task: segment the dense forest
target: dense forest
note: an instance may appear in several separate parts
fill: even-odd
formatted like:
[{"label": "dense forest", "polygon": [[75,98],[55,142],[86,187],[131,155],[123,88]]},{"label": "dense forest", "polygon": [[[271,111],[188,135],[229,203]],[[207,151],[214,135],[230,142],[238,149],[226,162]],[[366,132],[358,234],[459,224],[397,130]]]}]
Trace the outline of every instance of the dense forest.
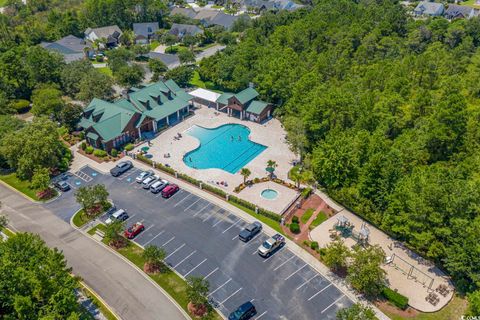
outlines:
[{"label": "dense forest", "polygon": [[480,50],[480,19],[448,21],[442,18],[414,20],[398,1],[384,0],[319,0],[311,10],[266,15],[244,34],[241,42],[202,62],[199,71],[201,77],[229,90],[238,90],[253,82],[263,97],[278,105],[276,113],[288,131],[288,140],[314,172],[318,181],[330,195],[422,254],[442,265],[452,275],[460,290],[474,290],[480,286],[480,250],[478,244],[480,229]]}]

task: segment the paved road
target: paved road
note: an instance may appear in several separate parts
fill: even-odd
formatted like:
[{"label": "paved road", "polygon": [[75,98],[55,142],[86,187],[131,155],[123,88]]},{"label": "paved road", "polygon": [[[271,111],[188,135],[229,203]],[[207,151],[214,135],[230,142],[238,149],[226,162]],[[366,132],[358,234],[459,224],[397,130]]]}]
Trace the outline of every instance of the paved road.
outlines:
[{"label": "paved road", "polygon": [[200,61],[204,58],[209,57],[213,55],[219,51],[223,50],[226,47],[223,45],[217,45],[210,47],[196,55],[196,57],[195,58],[198,63]]},{"label": "paved road", "polygon": [[18,230],[40,234],[49,246],[62,250],[74,273],[82,277],[86,283],[103,298],[122,319],[185,319],[183,313],[154,285],[127,263],[92,239],[75,230],[67,223],[39,204],[32,203],[3,185],[0,184],[0,198],[2,202],[4,214],[8,215],[11,225]]},{"label": "paved road", "polygon": [[[283,248],[266,260],[257,255],[257,247],[268,237],[263,232],[246,244],[238,240],[238,233],[247,223],[227,210],[183,189],[168,200],[143,189],[134,180],[140,170],[136,168],[117,178],[102,174],[86,166],[67,181],[75,188],[83,184],[104,183],[117,207],[125,209],[131,215],[125,224],[130,225],[137,221],[142,221],[147,229],[134,240],[142,246],[153,244],[164,248],[167,253],[166,262],[184,277],[191,275],[206,277],[210,284],[209,297],[218,303],[218,307],[222,313],[227,315],[244,302],[253,301],[258,311],[257,317],[263,320],[272,319],[334,319],[338,309],[351,305],[352,301],[327,279],[287,247]],[[68,220],[75,210],[76,204],[70,191],[57,200],[47,205],[63,219]]]}]

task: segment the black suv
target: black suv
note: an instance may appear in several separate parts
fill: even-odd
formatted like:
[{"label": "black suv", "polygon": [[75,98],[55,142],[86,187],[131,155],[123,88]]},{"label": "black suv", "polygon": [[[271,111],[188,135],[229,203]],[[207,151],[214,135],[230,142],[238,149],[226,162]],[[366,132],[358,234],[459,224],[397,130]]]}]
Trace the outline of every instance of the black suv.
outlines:
[{"label": "black suv", "polygon": [[228,320],[246,320],[250,319],[257,314],[257,312],[255,307],[251,302],[247,302],[243,304],[236,310],[229,315]]},{"label": "black suv", "polygon": [[241,231],[239,235],[239,239],[245,242],[247,242],[250,240],[258,233],[262,230],[262,226],[260,222],[256,221],[247,226]]},{"label": "black suv", "polygon": [[131,161],[123,161],[119,163],[116,166],[110,170],[111,175],[115,177],[119,176],[133,167],[133,165]]}]

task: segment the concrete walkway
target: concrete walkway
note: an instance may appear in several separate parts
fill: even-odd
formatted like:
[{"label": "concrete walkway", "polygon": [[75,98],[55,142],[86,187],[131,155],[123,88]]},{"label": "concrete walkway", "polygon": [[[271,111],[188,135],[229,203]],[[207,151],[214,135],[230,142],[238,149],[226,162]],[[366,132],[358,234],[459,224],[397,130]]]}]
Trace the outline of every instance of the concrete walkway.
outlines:
[{"label": "concrete walkway", "polygon": [[132,266],[119,256],[94,240],[78,231],[39,204],[32,202],[0,183],[0,199],[2,199],[2,213],[8,216],[10,222],[9,226],[16,231],[29,232],[39,234],[49,247],[55,247],[62,251],[66,258],[69,266],[73,268],[73,272],[77,275],[103,299],[121,319],[170,319],[179,320],[188,319],[185,313],[177,307],[163,291],[144,274]]}]

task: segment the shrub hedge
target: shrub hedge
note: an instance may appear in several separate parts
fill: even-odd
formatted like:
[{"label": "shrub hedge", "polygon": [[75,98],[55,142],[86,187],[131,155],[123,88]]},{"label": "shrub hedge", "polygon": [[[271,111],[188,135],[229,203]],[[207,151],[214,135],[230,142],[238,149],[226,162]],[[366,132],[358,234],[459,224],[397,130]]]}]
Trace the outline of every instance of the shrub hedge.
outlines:
[{"label": "shrub hedge", "polygon": [[125,145],[124,149],[127,151],[130,151],[134,149],[134,145],[130,143],[126,145]]},{"label": "shrub hedge", "polygon": [[301,233],[300,232],[300,227],[298,223],[291,223],[289,227],[291,232],[295,234]]},{"label": "shrub hedge", "polygon": [[319,249],[319,245],[317,241],[312,241],[310,244],[310,248],[313,250],[315,250]]},{"label": "shrub hedge", "polygon": [[118,156],[118,151],[114,148],[112,148],[110,152],[111,156],[116,157]]},{"label": "shrub hedge", "polygon": [[95,149],[93,153],[94,156],[101,158],[103,158],[107,156],[107,152],[103,150],[99,149]]},{"label": "shrub hedge", "polygon": [[408,306],[408,298],[386,286],[382,289],[382,296],[395,306],[403,310],[405,310]]},{"label": "shrub hedge", "polygon": [[87,146],[86,142],[82,142],[80,146],[81,149],[85,151],[85,150],[87,147]]},{"label": "shrub hedge", "polygon": [[292,219],[292,223],[294,223],[298,224],[299,223],[299,219],[298,216],[293,216]]},{"label": "shrub hedge", "polygon": [[304,189],[303,189],[301,193],[301,196],[305,199],[309,197],[310,196],[312,192],[312,188],[308,187]]},{"label": "shrub hedge", "polygon": [[87,146],[85,150],[86,153],[88,154],[92,154],[94,152],[94,148],[91,146]]}]

